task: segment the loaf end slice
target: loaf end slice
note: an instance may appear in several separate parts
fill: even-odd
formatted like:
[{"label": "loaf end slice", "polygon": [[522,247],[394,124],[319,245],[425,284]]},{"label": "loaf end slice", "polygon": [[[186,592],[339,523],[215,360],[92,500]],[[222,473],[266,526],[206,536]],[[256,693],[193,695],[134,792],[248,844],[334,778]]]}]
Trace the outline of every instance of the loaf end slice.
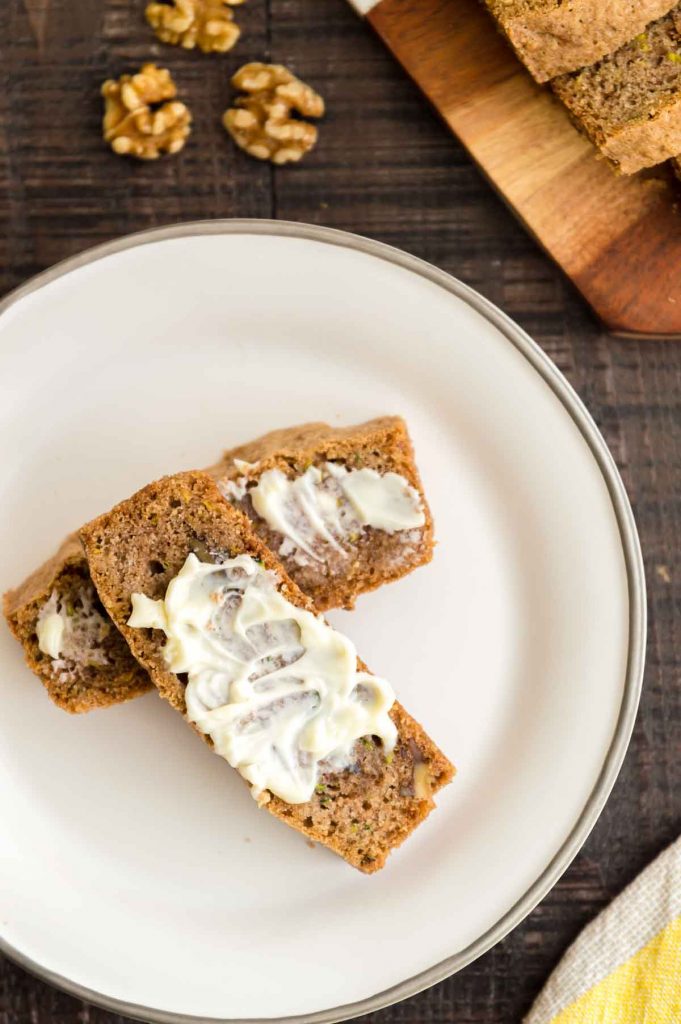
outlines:
[{"label": "loaf end slice", "polygon": [[[414,457],[413,448],[404,419],[392,416],[378,418],[358,425],[340,428],[323,423],[310,423],[272,432],[227,452],[219,464],[210,470],[224,496],[250,518],[258,535],[273,552],[291,577],[321,611],[337,607],[352,609],[358,596],[400,578],[431,560],[433,551],[433,522]],[[259,514],[253,504],[262,475],[280,472],[292,483],[310,474],[311,468],[323,477],[316,486],[338,503],[341,526],[331,525],[332,540],[307,534],[308,546],[303,549]],[[412,491],[423,514],[418,525],[390,531],[357,522],[338,481],[330,476],[328,466],[352,474],[373,471],[383,478],[396,473]]]},{"label": "loaf end slice", "polygon": [[[27,665],[41,680],[49,696],[57,706],[71,713],[80,713],[122,702],[138,696],[152,688],[151,680],[132,656],[126,643],[107,615],[94,589],[82,546],[77,536],[73,535],[66,539],[54,556],[39,568],[18,587],[4,594],[3,610],[10,629],[24,649]],[[41,623],[47,615],[55,616],[62,637],[52,656],[41,649],[38,634]]]},{"label": "loaf end slice", "polygon": [[[217,563],[246,554],[276,575],[280,593],[299,608],[314,611],[313,605],[255,533],[247,517],[223,500],[212,478],[202,473],[185,473],[156,482],[86,526],[81,533],[93,579],[104,606],[163,697],[186,718],[185,681],[167,668],[163,653],[166,638],[160,629],[133,629],[128,624],[133,593],[141,593],[152,599],[161,599],[191,552],[204,562]],[[265,809],[311,839],[325,845],[363,872],[371,873],[382,867],[390,851],[400,844],[434,808],[434,796],[453,776],[454,768],[420,726],[397,702],[389,712],[399,735],[393,755],[387,758],[379,742],[368,736],[358,743],[353,768],[324,774],[310,802],[292,805],[272,795]]]}]

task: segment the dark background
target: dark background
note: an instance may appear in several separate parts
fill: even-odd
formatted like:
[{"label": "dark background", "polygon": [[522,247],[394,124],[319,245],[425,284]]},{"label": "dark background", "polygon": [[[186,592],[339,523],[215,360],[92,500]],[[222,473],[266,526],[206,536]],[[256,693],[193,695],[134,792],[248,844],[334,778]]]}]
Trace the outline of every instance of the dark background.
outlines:
[{"label": "dark background", "polygon": [[[521,926],[483,958],[430,991],[367,1018],[382,1023],[511,1024],[520,1020],[570,941],[681,829],[681,707],[677,653],[681,636],[681,343],[618,341],[604,334],[572,287],[513,219],[393,60],[343,0],[250,0],[235,13],[244,35],[232,54],[211,57],[159,45],[143,21],[144,0],[0,0],[0,292],[4,293],[60,259],[125,233],[182,220],[219,217],[273,217],[323,224],[364,234],[406,249],[461,278],[503,308],[535,338],[573,384],[593,414],[616,458],[637,515],[647,569],[650,619],[648,663],[642,702],[632,744],[616,787],[590,839],[558,885]],[[246,157],[227,139],[218,121],[231,95],[229,75],[246,60],[270,60],[287,64],[324,95],[328,109],[317,149],[298,167],[274,169]],[[101,141],[99,86],[106,77],[135,69],[150,58],[170,67],[195,117],[194,133],[182,154],[156,163],[140,165],[111,155]],[[39,982],[8,961],[0,962],[0,1024],[111,1024],[124,1018],[88,1006]]]}]

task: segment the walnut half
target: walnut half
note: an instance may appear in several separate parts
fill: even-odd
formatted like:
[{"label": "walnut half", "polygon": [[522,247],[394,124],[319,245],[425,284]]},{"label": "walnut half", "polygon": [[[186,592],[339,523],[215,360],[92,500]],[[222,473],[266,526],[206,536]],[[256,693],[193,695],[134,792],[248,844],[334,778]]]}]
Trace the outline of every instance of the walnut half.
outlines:
[{"label": "walnut half", "polygon": [[318,133],[316,126],[295,116],[320,118],[324,113],[324,101],[314,90],[298,79],[283,66],[249,62],[233,75],[232,84],[247,95],[238,97],[223,116],[223,125],[238,145],[253,157],[279,164],[298,161],[316,144]]},{"label": "walnut half", "polygon": [[147,5],[145,12],[146,19],[161,41],[189,49],[197,47],[205,53],[216,52],[224,53],[232,48],[240,36],[240,30],[233,20],[233,14],[230,7],[241,4],[244,0],[172,0],[172,3],[152,2]]},{"label": "walnut half", "polygon": [[177,90],[168,70],[159,68],[153,64],[145,64],[137,74],[121,76],[118,80],[105,80],[101,90],[105,105],[103,124],[103,136],[115,153],[150,160],[158,158],[162,152],[177,153],[182,149],[190,132],[191,115],[185,104],[175,100]]}]

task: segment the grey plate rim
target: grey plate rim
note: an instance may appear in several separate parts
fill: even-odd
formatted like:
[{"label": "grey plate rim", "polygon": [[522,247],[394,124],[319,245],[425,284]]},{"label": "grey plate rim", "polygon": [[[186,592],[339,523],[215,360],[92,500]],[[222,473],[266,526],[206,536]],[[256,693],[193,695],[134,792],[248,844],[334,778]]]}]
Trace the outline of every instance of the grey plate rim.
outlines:
[{"label": "grey plate rim", "polygon": [[599,817],[619,773],[635,722],[643,681],[647,624],[645,575],[640,543],[631,506],[614,459],[588,410],[562,373],[529,335],[495,305],[461,281],[418,258],[386,244],[341,230],[295,222],[243,218],[186,222],[142,231],[91,248],[60,262],[16,288],[0,302],[0,317],[21,299],[73,271],[107,257],[146,244],[199,235],[244,234],[298,238],[347,248],[376,258],[416,274],[459,298],[491,323],[521,353],[558,398],[584,438],[602,474],[612,502],[622,543],[629,594],[629,643],[623,699],[613,738],[602,768],[580,816],[564,844],[530,888],[497,923],[466,948],[414,976],[363,1000],[313,1013],[275,1018],[210,1018],[165,1011],[128,1002],[94,991],[40,965],[14,948],[0,934],[0,952],[31,973],[75,997],[116,1013],[154,1024],[331,1024],[376,1011],[412,996],[454,974],[478,958],[513,930],[549,892],[580,850]]}]

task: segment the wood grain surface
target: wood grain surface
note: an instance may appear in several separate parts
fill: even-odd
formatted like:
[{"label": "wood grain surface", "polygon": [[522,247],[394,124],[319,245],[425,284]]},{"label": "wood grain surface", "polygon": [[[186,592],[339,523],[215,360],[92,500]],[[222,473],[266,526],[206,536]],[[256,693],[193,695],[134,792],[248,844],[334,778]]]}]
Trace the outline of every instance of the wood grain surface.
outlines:
[{"label": "wood grain surface", "polygon": [[[145,26],[137,0],[2,0],[3,29],[0,51],[0,289],[3,293],[61,258],[124,233],[186,219],[220,216],[276,216],[356,231],[403,248],[460,277],[502,307],[534,336],[582,395],[611,446],[633,502],[642,537],[650,603],[650,646],[642,705],[629,754],[608,805],[582,852],[549,896],[505,941],[458,975],[415,998],[364,1019],[376,1024],[517,1024],[571,939],[681,828],[681,682],[678,662],[681,628],[681,345],[616,340],[603,333],[576,291],[513,218],[384,47],[342,0],[249,0],[236,15],[245,32],[234,54],[214,59],[157,45]],[[229,143],[217,122],[230,94],[228,76],[242,61],[266,58],[287,63],[321,91],[329,106],[317,150],[299,167],[273,170],[246,157]],[[171,66],[195,116],[196,128],[188,148],[178,156],[149,166],[129,163],[110,155],[100,141],[98,86],[105,77],[131,69],[151,55]],[[7,961],[0,963],[0,1024],[113,1024],[123,1019],[59,993]]]},{"label": "wood grain surface", "polygon": [[617,175],[571,124],[565,111],[549,89],[539,87],[516,58],[479,0],[381,0],[367,18],[469,151],[489,179],[536,238],[567,273],[608,328],[622,334],[681,336],[681,187],[668,169],[627,177]]}]

